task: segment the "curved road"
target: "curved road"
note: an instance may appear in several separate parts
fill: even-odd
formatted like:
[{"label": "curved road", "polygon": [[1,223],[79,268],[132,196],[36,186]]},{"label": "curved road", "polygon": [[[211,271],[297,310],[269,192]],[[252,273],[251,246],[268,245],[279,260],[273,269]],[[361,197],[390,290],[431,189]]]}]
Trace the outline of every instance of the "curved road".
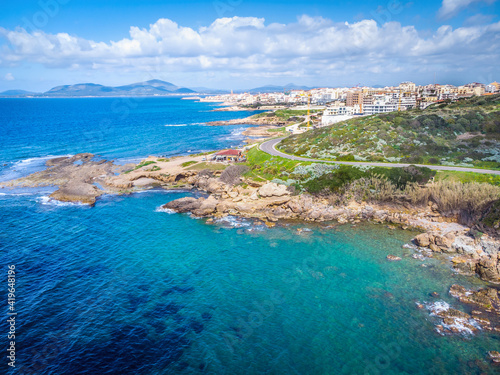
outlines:
[{"label": "curved road", "polygon": [[[355,165],[361,165],[383,167],[405,167],[412,164],[389,163],[369,162],[356,162],[334,161],[329,161],[299,157],[300,156],[289,155],[276,150],[276,145],[286,137],[272,139],[263,143],[259,146],[259,149],[271,155],[286,158],[292,160],[314,162],[332,163],[336,164]],[[500,175],[500,171],[462,167],[444,166],[427,165],[413,164],[418,166],[425,167],[435,170],[457,171],[466,172],[472,172],[486,174]]]}]

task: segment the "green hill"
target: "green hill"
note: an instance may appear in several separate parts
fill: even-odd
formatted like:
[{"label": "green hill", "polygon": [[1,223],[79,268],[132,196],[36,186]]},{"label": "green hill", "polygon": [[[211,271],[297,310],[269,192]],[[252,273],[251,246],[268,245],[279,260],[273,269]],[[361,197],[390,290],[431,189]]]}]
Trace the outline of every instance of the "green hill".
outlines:
[{"label": "green hill", "polygon": [[433,105],[424,110],[414,110],[369,116],[350,120],[327,127],[313,130],[302,134],[289,137],[281,142],[280,149],[286,153],[320,159],[396,162],[462,166],[481,168],[500,169],[500,94],[459,100],[455,102],[447,102]]}]

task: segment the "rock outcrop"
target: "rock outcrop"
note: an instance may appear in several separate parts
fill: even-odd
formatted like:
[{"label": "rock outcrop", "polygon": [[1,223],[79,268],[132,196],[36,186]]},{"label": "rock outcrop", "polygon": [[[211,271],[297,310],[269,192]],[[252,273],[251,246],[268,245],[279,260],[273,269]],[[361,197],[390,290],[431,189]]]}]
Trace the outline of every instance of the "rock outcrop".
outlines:
[{"label": "rock outcrop", "polygon": [[418,246],[428,248],[434,252],[442,253],[457,254],[452,260],[453,266],[457,271],[467,275],[476,274],[482,279],[494,283],[500,283],[500,264],[499,260],[500,252],[500,241],[494,239],[485,234],[477,237],[467,229],[460,231],[450,231],[446,233],[433,232],[423,233],[415,237],[413,241]]}]

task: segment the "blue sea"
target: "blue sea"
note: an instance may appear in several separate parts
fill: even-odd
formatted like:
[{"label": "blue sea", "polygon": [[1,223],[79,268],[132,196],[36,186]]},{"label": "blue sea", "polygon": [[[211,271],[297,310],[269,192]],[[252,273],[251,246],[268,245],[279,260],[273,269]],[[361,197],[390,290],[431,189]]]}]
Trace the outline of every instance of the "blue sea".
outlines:
[{"label": "blue sea", "polygon": [[[170,214],[159,207],[176,198],[201,193],[155,190],[123,196],[103,196],[93,208],[47,200],[50,189],[0,190],[0,263],[1,301],[0,346],[3,351],[0,374],[419,374],[492,374],[499,370],[487,360],[487,351],[500,349],[500,337],[483,332],[442,336],[435,331],[436,318],[426,309],[417,309],[417,302],[430,306],[444,303],[468,311],[447,293],[454,282],[469,287],[485,286],[477,279],[454,274],[446,258],[413,259],[411,249],[402,248],[416,233],[372,224],[327,226],[286,221],[271,229],[251,220],[228,217],[211,224],[184,214]],[[88,151],[124,163],[155,155],[185,154],[241,145],[245,126],[207,127],[207,121],[246,117],[250,112],[211,112],[216,105],[172,98],[81,99],[0,99],[0,181],[41,170],[47,158]],[[15,351],[15,369],[8,367],[7,274],[9,265],[15,265]],[[401,262],[387,262],[388,253],[402,257]]]}]

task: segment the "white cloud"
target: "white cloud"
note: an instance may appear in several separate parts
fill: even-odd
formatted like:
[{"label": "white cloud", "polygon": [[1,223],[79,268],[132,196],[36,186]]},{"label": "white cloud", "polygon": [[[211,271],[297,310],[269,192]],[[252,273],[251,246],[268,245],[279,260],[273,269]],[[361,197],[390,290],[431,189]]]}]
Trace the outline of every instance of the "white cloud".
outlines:
[{"label": "white cloud", "polygon": [[25,29],[7,30],[0,27],[0,38],[4,38],[7,42],[0,51],[1,66],[16,66],[23,62],[37,63],[54,68],[118,71],[221,72],[234,75],[275,76],[282,75],[308,77],[341,73],[345,76],[361,72],[373,72],[422,71],[433,65],[446,66],[447,70],[475,69],[479,66],[498,70],[494,62],[500,61],[500,23],[454,29],[450,26],[443,26],[430,36],[424,37],[412,26],[404,26],[394,21],[379,26],[374,20],[364,20],[354,23],[335,23],[327,18],[302,16],[296,22],[287,24],[267,24],[263,18],[245,17],[221,18],[214,21],[211,25],[197,29],[181,26],[169,19],[160,19],[147,29],[131,27],[128,38],[107,43],[88,40],[65,33],[50,34],[40,31],[29,33]]},{"label": "white cloud", "polygon": [[443,0],[442,5],[438,12],[438,16],[443,19],[447,19],[457,15],[460,11],[466,8],[473,3],[485,2],[491,4],[497,0]]},{"label": "white cloud", "polygon": [[15,80],[14,75],[13,77],[12,73],[7,73],[4,77],[5,80],[7,81],[11,81]]}]

